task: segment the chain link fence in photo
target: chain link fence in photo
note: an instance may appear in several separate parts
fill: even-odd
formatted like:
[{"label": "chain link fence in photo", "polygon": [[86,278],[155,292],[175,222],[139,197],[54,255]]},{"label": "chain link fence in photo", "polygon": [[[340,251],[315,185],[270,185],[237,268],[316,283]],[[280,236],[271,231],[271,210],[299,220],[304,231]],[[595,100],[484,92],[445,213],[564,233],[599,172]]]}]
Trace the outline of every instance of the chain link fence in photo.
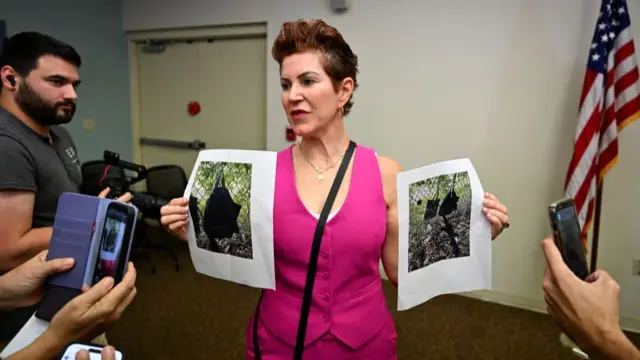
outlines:
[{"label": "chain link fence in photo", "polygon": [[469,174],[465,171],[437,176],[411,184],[409,190],[409,205],[410,213],[409,236],[409,272],[417,270],[441,260],[469,256],[470,252],[469,236],[471,203],[471,188]]},{"label": "chain link fence in photo", "polygon": [[[201,162],[191,191],[192,201],[197,204],[197,224],[193,224],[196,231],[196,240],[198,247],[214,252],[223,253],[243,258],[252,259],[253,255],[250,208],[251,198],[252,165],[246,163],[210,162]],[[210,222],[213,215],[217,226],[222,221],[225,226],[233,224],[234,229],[230,231],[220,231],[227,233],[222,236],[208,236],[206,229],[213,226],[204,222],[207,215],[207,210],[211,211],[207,218]],[[222,191],[220,195],[216,191],[216,196],[223,196],[219,199],[226,200],[226,192],[236,205],[227,204],[221,211],[213,211],[213,205],[206,206],[213,192],[214,188]],[[234,211],[240,205],[239,212],[236,219]],[[195,206],[191,206],[193,211]]]}]

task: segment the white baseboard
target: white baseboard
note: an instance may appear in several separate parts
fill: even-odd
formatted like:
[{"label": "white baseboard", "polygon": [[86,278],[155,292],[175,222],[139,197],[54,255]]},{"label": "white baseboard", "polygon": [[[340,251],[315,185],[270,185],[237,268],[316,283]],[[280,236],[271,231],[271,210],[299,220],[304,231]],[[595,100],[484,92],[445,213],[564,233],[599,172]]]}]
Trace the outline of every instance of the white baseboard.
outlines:
[{"label": "white baseboard", "polygon": [[[545,300],[518,296],[493,290],[485,290],[481,291],[477,291],[457,294],[464,296],[480,300],[499,304],[547,314]],[[623,330],[635,333],[640,333],[640,319],[627,317],[620,317],[620,325]]]},{"label": "white baseboard", "polygon": [[472,292],[460,293],[458,295],[464,296],[476,299],[499,304],[523,309],[546,314],[546,305],[543,300],[518,296],[500,292],[493,290],[481,290]]},{"label": "white baseboard", "polygon": [[[484,290],[472,292],[460,293],[458,295],[464,296],[480,300],[518,308],[532,311],[540,313],[547,314],[545,300],[519,296],[493,290]],[[620,326],[623,330],[640,334],[640,319],[627,317],[620,317]],[[380,265],[380,272],[383,279],[388,280],[381,263]]]}]

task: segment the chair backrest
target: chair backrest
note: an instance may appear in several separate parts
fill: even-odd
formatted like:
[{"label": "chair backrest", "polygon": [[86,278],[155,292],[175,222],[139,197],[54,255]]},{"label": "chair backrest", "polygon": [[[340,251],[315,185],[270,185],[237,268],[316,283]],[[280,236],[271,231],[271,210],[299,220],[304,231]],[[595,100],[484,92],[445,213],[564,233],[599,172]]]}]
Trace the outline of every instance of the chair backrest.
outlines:
[{"label": "chair backrest", "polygon": [[148,168],[146,182],[146,192],[155,195],[170,199],[182,197],[188,182],[185,171],[179,165],[159,165]]},{"label": "chair backrest", "polygon": [[97,196],[107,185],[107,180],[124,176],[124,172],[121,168],[110,166],[107,172],[105,171],[107,166],[105,160],[93,160],[85,162],[81,165],[81,171],[83,180],[81,187],[81,193],[88,195]]},{"label": "chair backrest", "polygon": [[[166,201],[184,196],[184,192],[188,184],[188,179],[183,168],[177,165],[159,165],[147,168],[146,189],[147,193],[162,197]],[[199,225],[202,214],[199,208],[197,197],[189,196],[189,207],[191,215],[193,219],[196,236],[199,236],[201,230]]]}]

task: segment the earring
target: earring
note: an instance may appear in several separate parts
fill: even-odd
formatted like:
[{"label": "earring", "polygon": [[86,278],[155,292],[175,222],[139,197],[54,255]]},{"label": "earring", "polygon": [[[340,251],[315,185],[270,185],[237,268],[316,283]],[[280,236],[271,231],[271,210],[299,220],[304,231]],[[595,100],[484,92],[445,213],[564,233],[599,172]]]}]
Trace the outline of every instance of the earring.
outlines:
[{"label": "earring", "polygon": [[344,107],[339,107],[338,110],[339,115],[342,116],[344,115]]}]

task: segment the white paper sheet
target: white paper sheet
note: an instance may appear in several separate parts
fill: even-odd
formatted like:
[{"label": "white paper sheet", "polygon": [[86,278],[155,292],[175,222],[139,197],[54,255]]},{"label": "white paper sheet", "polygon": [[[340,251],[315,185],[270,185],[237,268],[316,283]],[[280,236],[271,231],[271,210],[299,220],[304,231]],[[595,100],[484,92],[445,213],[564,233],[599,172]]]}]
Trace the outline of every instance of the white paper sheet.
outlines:
[{"label": "white paper sheet", "polygon": [[[275,289],[274,253],[273,246],[273,211],[277,152],[242,150],[203,150],[199,154],[184,194],[186,198],[193,197],[198,199],[198,214],[190,213],[188,239],[190,252],[196,271],[209,276],[258,288]],[[225,186],[235,203],[241,206],[237,221],[239,232],[234,233],[230,238],[225,234],[220,239],[210,238],[202,225],[207,201],[222,170],[224,174]],[[200,231],[197,237],[195,225]],[[218,249],[213,248],[211,244],[217,244]]]},{"label": "white paper sheet", "polygon": [[0,358],[4,359],[28,346],[43,333],[46,331],[50,324],[49,322],[39,319],[33,315],[25,324],[18,333],[0,353]]},{"label": "white paper sheet", "polygon": [[[435,164],[402,172],[397,175],[399,231],[398,306],[398,310],[407,310],[442,294],[464,292],[491,288],[491,230],[490,223],[483,212],[484,191],[470,159],[459,159]],[[458,197],[457,206],[448,206],[455,204],[446,198],[453,196],[452,188]],[[448,215],[446,210],[452,210]]]}]

